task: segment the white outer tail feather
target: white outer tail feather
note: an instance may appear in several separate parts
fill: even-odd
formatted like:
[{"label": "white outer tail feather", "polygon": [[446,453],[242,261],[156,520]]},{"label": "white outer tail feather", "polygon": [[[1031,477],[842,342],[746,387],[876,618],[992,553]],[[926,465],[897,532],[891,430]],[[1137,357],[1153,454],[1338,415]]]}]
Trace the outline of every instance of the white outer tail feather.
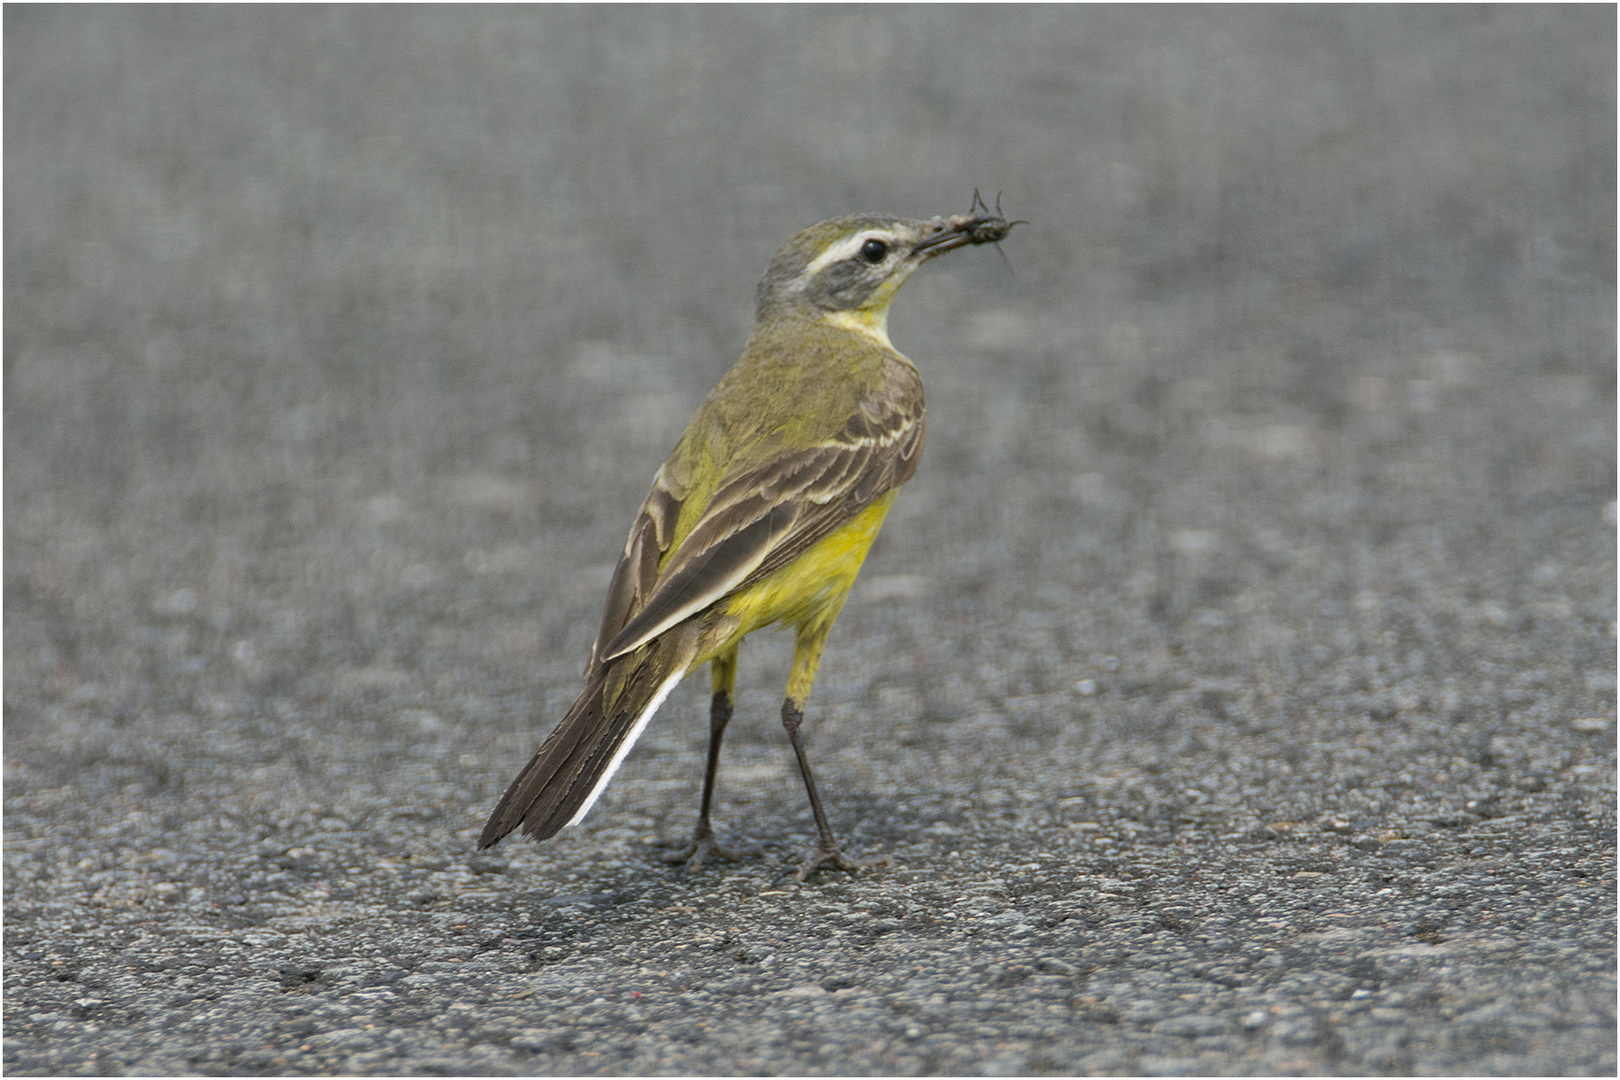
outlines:
[{"label": "white outer tail feather", "polygon": [[676,671],[661,685],[620,744],[607,768],[579,810],[563,827],[571,827],[579,823],[590,810],[612,778],[650,720],[675,686],[684,677],[685,671]]}]

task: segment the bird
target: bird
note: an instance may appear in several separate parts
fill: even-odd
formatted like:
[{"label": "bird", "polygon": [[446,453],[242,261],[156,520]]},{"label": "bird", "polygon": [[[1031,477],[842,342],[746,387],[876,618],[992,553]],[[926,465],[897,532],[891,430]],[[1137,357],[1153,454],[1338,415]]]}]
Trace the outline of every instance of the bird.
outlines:
[{"label": "bird", "polygon": [[749,633],[774,624],[793,628],[795,647],[781,714],[807,792],[819,839],[793,875],[801,883],[820,868],[854,871],[888,862],[887,857],[857,858],[842,850],[830,826],[801,734],[804,712],[826,640],[899,489],[917,470],[926,432],[923,385],[917,368],[890,341],[887,314],[899,289],[921,265],[952,250],[1002,240],[1013,226],[974,193],[973,213],[917,220],[877,215],[844,216],[802,229],[778,249],[756,291],[756,319],[740,359],[703,401],[652,482],[611,577],[602,618],[585,670],[583,692],[494,806],[477,845],[486,850],[517,829],[539,841],[583,820],[665,698],[685,676],[707,663],[711,673],[710,734],[698,821],[690,841],[665,857],[690,873],[712,856],[734,861],[759,849],[725,847],[714,836],[711,811],[723,735],[731,718],[740,644]]}]

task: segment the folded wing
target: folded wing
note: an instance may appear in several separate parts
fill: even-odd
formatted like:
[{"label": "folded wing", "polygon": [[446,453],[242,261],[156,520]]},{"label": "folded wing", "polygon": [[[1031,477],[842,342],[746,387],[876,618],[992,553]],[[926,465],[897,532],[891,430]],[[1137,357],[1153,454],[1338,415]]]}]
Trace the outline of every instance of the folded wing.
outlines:
[{"label": "folded wing", "polygon": [[838,435],[815,446],[794,450],[724,478],[706,508],[672,553],[670,549],[686,492],[663,467],[633,528],[611,584],[602,626],[593,650],[591,667],[635,650],[673,626],[788,563],[845,524],[916,471],[925,424],[921,404],[892,400],[864,403]]}]

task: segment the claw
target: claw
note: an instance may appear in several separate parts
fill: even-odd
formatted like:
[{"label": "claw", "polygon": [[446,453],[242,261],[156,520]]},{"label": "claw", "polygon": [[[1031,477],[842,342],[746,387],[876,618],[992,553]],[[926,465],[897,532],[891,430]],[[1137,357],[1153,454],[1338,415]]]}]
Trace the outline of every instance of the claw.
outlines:
[{"label": "claw", "polygon": [[848,856],[836,847],[828,848],[818,845],[801,862],[794,874],[795,880],[802,883],[814,872],[823,867],[847,871],[856,871],[873,867],[890,865],[893,861],[889,855],[883,855],[861,859]]},{"label": "claw", "polygon": [[704,835],[694,835],[693,839],[673,850],[663,853],[660,857],[666,864],[683,864],[681,874],[689,874],[700,868],[711,855],[729,861],[739,861],[744,858],[761,854],[763,850],[759,845],[749,844],[736,847],[729,847],[719,844],[711,833]]}]

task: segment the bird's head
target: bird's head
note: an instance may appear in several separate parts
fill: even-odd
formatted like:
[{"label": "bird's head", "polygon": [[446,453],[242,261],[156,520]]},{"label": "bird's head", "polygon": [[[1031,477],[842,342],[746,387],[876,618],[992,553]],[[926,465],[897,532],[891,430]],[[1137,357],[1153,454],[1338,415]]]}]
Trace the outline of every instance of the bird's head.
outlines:
[{"label": "bird's head", "polygon": [[871,333],[887,342],[887,311],[897,291],[918,267],[933,257],[966,245],[996,242],[1006,236],[1010,226],[1004,218],[988,213],[910,220],[882,216],[850,216],[817,224],[799,232],[778,250],[756,293],[759,320],[794,312],[809,312],[849,328]]}]

